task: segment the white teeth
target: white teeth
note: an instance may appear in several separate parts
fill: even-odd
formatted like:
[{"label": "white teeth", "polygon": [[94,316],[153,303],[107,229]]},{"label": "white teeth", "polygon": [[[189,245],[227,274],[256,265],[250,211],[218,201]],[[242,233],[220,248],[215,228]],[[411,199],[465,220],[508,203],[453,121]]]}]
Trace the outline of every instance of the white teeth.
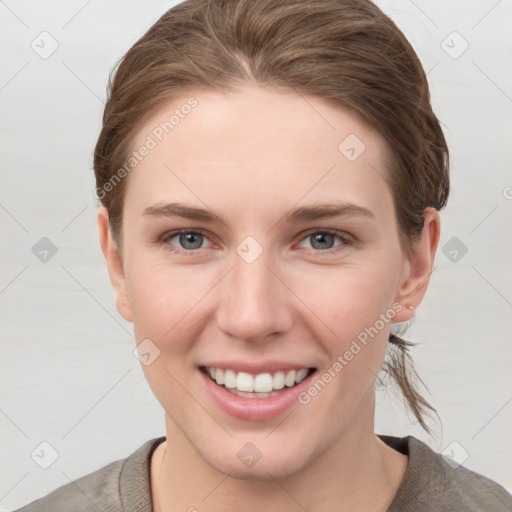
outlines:
[{"label": "white teeth", "polygon": [[294,386],[295,382],[296,373],[293,369],[286,374],[285,381],[285,385],[288,387]]},{"label": "white teeth", "polygon": [[298,370],[291,370],[285,373],[284,371],[278,371],[273,374],[269,373],[262,373],[257,375],[253,375],[246,372],[236,372],[230,369],[225,370],[218,368],[206,368],[207,372],[218,385],[223,385],[239,396],[247,396],[259,398],[263,398],[267,396],[273,396],[273,391],[282,389],[285,387],[291,387],[302,382],[310,372],[306,367]]},{"label": "white teeth", "polygon": [[236,375],[234,371],[232,370],[226,370],[224,373],[224,386],[231,389],[236,388]]},{"label": "white teeth", "polygon": [[224,372],[220,369],[216,369],[215,372],[215,379],[218,385],[220,385],[224,384]]},{"label": "white teeth", "polygon": [[254,391],[254,378],[250,374],[243,372],[238,372],[236,379],[236,387],[239,391],[252,392]]},{"label": "white teeth", "polygon": [[296,376],[295,381],[297,384],[301,382],[302,382],[307,375],[308,374],[308,370],[306,369],[302,369],[298,371]]},{"label": "white teeth", "polygon": [[272,384],[273,389],[279,390],[285,387],[285,376],[283,371],[279,371],[274,374]]},{"label": "white teeth", "polygon": [[[233,389],[231,388],[236,388],[236,375],[234,371],[229,369],[225,371],[224,372],[224,385],[228,388]],[[222,370],[218,369],[217,370],[222,372]]]},{"label": "white teeth", "polygon": [[247,398],[266,398],[277,395],[280,393],[278,391],[266,392],[248,392],[238,391],[236,388],[234,389],[227,390],[231,393],[237,396]]},{"label": "white teeth", "polygon": [[254,391],[259,392],[271,392],[273,388],[273,381],[271,373],[262,373],[264,374],[259,374],[254,377]]}]

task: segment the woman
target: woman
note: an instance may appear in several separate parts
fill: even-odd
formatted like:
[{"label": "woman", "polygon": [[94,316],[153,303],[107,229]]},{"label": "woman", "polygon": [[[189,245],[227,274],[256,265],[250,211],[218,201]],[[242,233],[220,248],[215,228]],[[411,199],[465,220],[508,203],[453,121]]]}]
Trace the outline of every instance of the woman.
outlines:
[{"label": "woman", "polygon": [[375,383],[382,365],[397,380],[413,413],[426,431],[425,414],[432,409],[412,385],[406,342],[391,333],[392,325],[410,320],[426,292],[439,239],[439,211],[445,206],[449,193],[448,150],[440,125],[431,108],[425,72],[409,43],[389,18],[367,0],[188,0],[167,11],[125,55],[112,80],[94,160],[100,240],[121,315],[133,324],[139,357],[148,382],[165,411],[166,436],[148,441],[135,453],[59,489],[20,510],[124,510],[153,511],[304,510],[375,511],[512,510],[512,497],[498,484],[461,466],[455,468],[418,439],[377,435],[374,431]]}]

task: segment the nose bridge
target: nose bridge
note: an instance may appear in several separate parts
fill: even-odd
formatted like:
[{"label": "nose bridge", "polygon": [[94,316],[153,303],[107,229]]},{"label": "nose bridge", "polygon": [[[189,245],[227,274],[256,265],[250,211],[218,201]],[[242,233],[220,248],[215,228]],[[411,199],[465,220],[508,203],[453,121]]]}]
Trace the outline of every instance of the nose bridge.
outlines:
[{"label": "nose bridge", "polygon": [[286,298],[279,281],[271,270],[272,264],[269,250],[265,251],[255,240],[249,237],[238,246],[234,255],[232,268],[224,282],[224,288],[218,314],[219,327],[228,334],[247,341],[262,339],[271,334],[286,329],[288,325],[287,320],[289,316],[286,311]]}]

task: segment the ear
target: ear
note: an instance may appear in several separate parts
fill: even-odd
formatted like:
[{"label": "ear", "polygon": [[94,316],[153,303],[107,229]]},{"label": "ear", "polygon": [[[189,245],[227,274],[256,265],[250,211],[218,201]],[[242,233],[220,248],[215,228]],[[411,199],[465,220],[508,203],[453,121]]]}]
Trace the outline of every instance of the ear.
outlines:
[{"label": "ear", "polygon": [[109,225],[109,218],[107,209],[101,205],[98,212],[98,222],[100,245],[107,264],[110,279],[116,294],[116,307],[125,320],[132,322],[132,316],[127,291],[125,275],[122,256],[118,250],[113,239]]},{"label": "ear", "polygon": [[415,245],[412,254],[407,258],[402,275],[400,287],[394,301],[399,303],[404,307],[394,316],[394,322],[404,322],[410,320],[423,298],[428,286],[433,268],[434,259],[440,235],[440,219],[438,211],[434,208],[430,207],[424,211],[424,226],[420,236]]}]

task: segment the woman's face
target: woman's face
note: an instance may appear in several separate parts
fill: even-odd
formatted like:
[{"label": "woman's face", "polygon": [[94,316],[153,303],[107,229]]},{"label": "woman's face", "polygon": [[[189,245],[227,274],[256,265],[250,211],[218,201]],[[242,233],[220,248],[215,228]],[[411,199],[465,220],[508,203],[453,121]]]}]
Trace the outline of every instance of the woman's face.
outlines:
[{"label": "woman's face", "polygon": [[[117,271],[112,259],[108,265],[118,295],[117,306],[126,319],[133,322],[145,374],[153,391],[164,408],[168,427],[182,433],[204,463],[234,477],[263,479],[291,475],[334,447],[341,437],[354,439],[373,434],[374,386],[385,354],[391,321],[406,321],[412,313],[404,307],[413,286],[410,263],[401,250],[389,179],[386,148],[381,137],[351,113],[315,97],[247,86],[238,93],[199,91],[185,94],[160,110],[138,134],[133,149],[142,157],[128,177],[122,229],[123,256]],[[238,397],[211,379],[208,368],[219,381],[245,390],[254,385],[265,393],[251,398]],[[311,368],[316,370],[297,385],[287,387],[295,379]],[[325,207],[340,208],[337,215],[319,215]],[[181,108],[192,95],[198,102],[193,108]],[[269,387],[283,389],[267,398]],[[179,111],[171,129],[168,120]]]}]

